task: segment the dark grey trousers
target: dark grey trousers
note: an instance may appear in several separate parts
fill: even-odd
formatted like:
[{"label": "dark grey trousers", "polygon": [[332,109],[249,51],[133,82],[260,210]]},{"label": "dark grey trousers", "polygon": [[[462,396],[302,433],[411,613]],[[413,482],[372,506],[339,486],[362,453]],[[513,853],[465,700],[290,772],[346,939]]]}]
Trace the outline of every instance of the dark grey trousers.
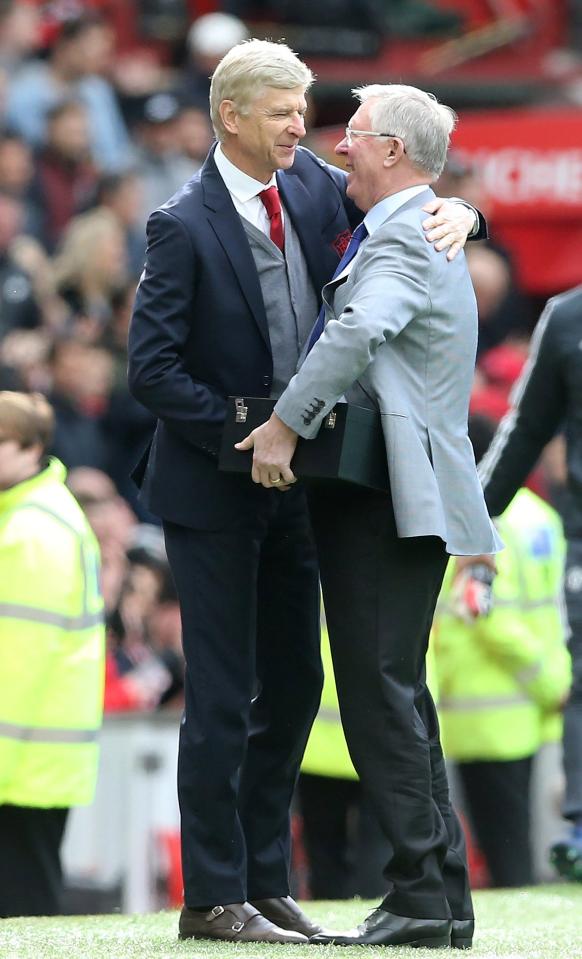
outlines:
[{"label": "dark grey trousers", "polygon": [[472,918],[472,911],[463,835],[451,805],[434,704],[425,683],[424,662],[434,610],[448,559],[443,542],[435,537],[398,539],[389,496],[355,487],[312,484],[308,497],[316,543],[341,716],[348,748],[364,790],[378,818],[390,852],[384,873],[389,891],[383,902],[384,908],[398,915],[421,918]]}]

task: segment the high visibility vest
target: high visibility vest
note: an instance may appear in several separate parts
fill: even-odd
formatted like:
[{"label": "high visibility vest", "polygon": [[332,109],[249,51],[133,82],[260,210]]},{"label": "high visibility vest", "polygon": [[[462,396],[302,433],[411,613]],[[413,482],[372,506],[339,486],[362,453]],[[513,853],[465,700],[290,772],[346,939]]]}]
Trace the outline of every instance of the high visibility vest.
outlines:
[{"label": "high visibility vest", "polygon": [[434,634],[442,741],[446,756],[461,761],[520,759],[533,755],[546,738],[558,738],[560,730],[559,706],[568,692],[571,680],[571,665],[565,642],[565,625],[562,613],[561,592],[565,546],[561,522],[555,510],[527,489],[521,489],[497,523],[506,548],[496,556],[498,572],[493,585],[493,608],[491,614],[468,624],[455,617],[450,607],[450,590],[453,567],[451,562],[437,609]]},{"label": "high visibility vest", "polygon": [[64,484],[66,470],[58,460],[52,459],[42,473],[5,491],[0,491],[0,804],[42,807],[67,807],[92,801],[99,757],[97,739],[102,716],[105,647],[102,599],[99,584],[99,553],[97,543],[81,509]]}]

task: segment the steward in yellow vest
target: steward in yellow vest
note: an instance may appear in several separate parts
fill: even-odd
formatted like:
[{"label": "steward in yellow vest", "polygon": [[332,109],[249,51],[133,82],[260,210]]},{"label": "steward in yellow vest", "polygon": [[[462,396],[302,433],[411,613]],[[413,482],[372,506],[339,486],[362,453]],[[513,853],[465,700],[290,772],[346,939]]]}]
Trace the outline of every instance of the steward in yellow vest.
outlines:
[{"label": "steward in yellow vest", "polygon": [[498,572],[493,584],[493,605],[491,613],[467,623],[455,615],[451,605],[451,583],[454,567],[449,568],[435,617],[435,645],[442,741],[446,757],[456,761],[477,840],[486,858],[494,885],[519,886],[533,882],[529,844],[529,784],[532,758],[546,739],[560,737],[560,710],[569,692],[571,671],[561,610],[561,591],[565,544],[560,517],[549,505],[527,489],[521,489],[496,524],[506,547],[496,558]]},{"label": "steward in yellow vest", "polygon": [[555,510],[528,489],[521,489],[496,523],[506,547],[496,558],[498,572],[493,584],[493,608],[490,615],[467,623],[456,617],[450,609],[450,583],[454,565],[448,570],[436,617],[436,657],[442,738],[446,755],[453,760],[511,760],[533,755],[544,741],[560,738],[560,708],[567,695],[571,678],[570,660],[565,643],[565,628],[562,616],[561,593],[565,545],[561,522]]},{"label": "steward in yellow vest", "polygon": [[94,792],[98,758],[97,738],[102,716],[104,663],[103,605],[99,585],[99,556],[97,542],[77,502],[64,485],[66,470],[58,460],[44,458],[52,434],[53,412],[42,396],[0,392],[0,849],[0,916],[47,914],[57,912],[61,882],[59,852],[68,807],[91,802]]}]

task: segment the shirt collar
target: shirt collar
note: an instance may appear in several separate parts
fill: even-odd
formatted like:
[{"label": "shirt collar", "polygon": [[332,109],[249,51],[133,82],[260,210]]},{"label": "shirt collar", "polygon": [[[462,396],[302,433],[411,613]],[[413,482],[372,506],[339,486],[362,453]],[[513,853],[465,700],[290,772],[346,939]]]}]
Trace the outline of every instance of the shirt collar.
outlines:
[{"label": "shirt collar", "polygon": [[428,184],[421,184],[404,189],[380,201],[371,208],[366,215],[363,221],[370,235],[376,230],[399,208],[415,196],[425,191],[429,188]]},{"label": "shirt collar", "polygon": [[274,172],[268,184],[261,183],[247,174],[231,162],[222,151],[220,143],[218,143],[213,156],[218,170],[230,194],[234,196],[239,202],[243,203],[255,197],[260,193],[272,186],[277,186],[276,176]]}]

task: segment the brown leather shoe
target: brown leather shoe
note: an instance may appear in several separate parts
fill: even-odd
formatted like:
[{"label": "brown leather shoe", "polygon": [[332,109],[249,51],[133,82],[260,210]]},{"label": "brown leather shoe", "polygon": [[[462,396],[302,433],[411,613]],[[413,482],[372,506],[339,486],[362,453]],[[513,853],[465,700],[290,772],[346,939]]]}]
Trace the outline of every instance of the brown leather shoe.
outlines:
[{"label": "brown leather shoe", "polygon": [[307,938],[299,933],[282,929],[268,920],[248,902],[214,906],[211,910],[205,913],[183,907],[179,922],[179,939],[193,938],[213,939],[237,942],[307,943]]},{"label": "brown leather shoe", "polygon": [[283,929],[300,933],[309,938],[323,931],[322,927],[311,920],[299,907],[291,896],[268,899],[252,900],[251,904],[263,914],[270,921]]}]

